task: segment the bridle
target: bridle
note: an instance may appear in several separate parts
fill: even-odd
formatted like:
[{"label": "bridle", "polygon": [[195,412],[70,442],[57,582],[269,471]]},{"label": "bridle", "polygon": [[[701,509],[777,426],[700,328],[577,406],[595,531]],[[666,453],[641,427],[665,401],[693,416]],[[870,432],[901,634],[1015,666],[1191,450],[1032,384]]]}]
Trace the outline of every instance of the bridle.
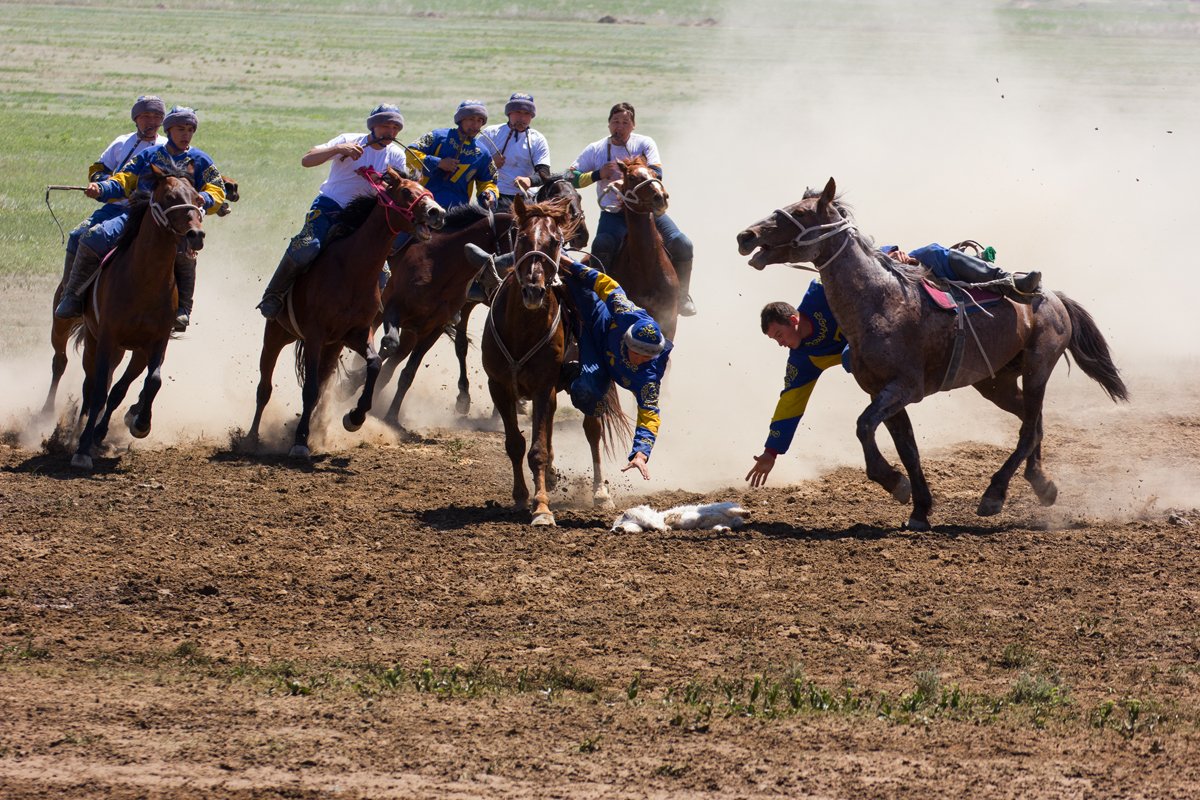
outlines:
[{"label": "bridle", "polygon": [[202,206],[197,205],[190,203],[182,203],[165,207],[160,204],[155,200],[151,199],[149,206],[152,218],[161,227],[174,233],[178,233],[173,227],[167,215],[173,212],[181,210],[196,211],[203,215],[204,210]]},{"label": "bridle", "polygon": [[[840,233],[847,233],[852,234],[855,230],[853,223],[849,218],[842,217],[839,221],[810,226],[805,226],[788,211],[782,208],[776,210],[773,214],[780,215],[792,223],[799,230],[788,246],[794,247],[814,245],[831,238]],[[840,256],[854,236],[849,234],[834,254],[822,264],[818,265],[814,262],[812,269],[819,273]],[[809,239],[803,238],[812,231],[819,235]]]},{"label": "bridle", "polygon": [[385,216],[385,221],[392,234],[398,234],[403,232],[403,228],[394,228],[390,220],[390,211],[394,211],[411,224],[415,223],[415,207],[426,198],[433,198],[432,192],[423,187],[416,195],[412,202],[407,205],[402,205],[389,194],[388,188],[383,181],[380,173],[371,167],[359,167],[354,171],[371,184],[376,191],[378,203],[384,208]]},{"label": "bridle", "polygon": [[617,183],[615,182],[609,184],[604,190],[603,195],[611,192],[615,193],[621,200],[624,205],[629,206],[629,205],[640,206],[643,202],[638,194],[643,187],[652,184],[657,184],[665,196],[667,193],[665,187],[659,178],[652,176],[642,181],[630,189],[616,189]]}]

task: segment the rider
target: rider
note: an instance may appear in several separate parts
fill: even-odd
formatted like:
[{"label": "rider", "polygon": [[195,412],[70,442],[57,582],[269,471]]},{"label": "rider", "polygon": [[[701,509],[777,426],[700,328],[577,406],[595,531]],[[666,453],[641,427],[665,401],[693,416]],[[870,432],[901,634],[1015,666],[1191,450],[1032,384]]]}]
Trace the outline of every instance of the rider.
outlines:
[{"label": "rider", "polygon": [[764,334],[781,346],[789,349],[784,385],[772,419],[763,454],[754,457],[755,465],[745,477],[753,487],[764,485],[778,455],[787,451],[818,379],[825,369],[841,364],[849,371],[849,348],[828,303],[823,285],[814,278],[797,308],[785,302],[770,302],[761,311],[761,327]]},{"label": "rider", "polygon": [[[144,150],[165,143],[168,139],[158,133],[166,111],[163,101],[155,95],[143,95],[138,97],[131,110],[131,117],[136,127],[135,131],[117,137],[88,169],[89,183],[106,179],[125,165]],[[128,203],[124,198],[102,204],[84,221],[70,232],[67,242],[62,283],[67,281],[78,250],[79,240],[88,229],[120,214],[127,209]]]},{"label": "rider", "polygon": [[343,133],[323,144],[314,146],[301,158],[301,165],[309,169],[331,161],[329,174],[311,205],[302,228],[291,240],[265,290],[258,307],[265,318],[272,319],[280,313],[286,293],[296,279],[316,257],[341,213],[352,200],[376,192],[371,183],[355,171],[361,167],[369,167],[382,174],[390,167],[409,175],[404,149],[394,142],[405,124],[403,117],[395,105],[381,104],[373,109],[366,120],[369,133]]},{"label": "rider", "polygon": [[[649,137],[635,133],[635,110],[629,103],[618,103],[611,108],[608,120],[610,135],[587,146],[565,173],[577,189],[597,182],[598,201],[602,212],[592,244],[592,254],[604,268],[611,265],[625,237],[627,229],[619,198],[615,193],[606,191],[609,185],[623,176],[615,161],[643,155],[652,170],[661,181],[662,168],[656,143]],[[692,316],[697,312],[689,293],[693,258],[693,244],[681,231],[667,214],[653,217],[679,279],[680,289],[680,316]]]},{"label": "rider", "polygon": [[614,381],[634,394],[638,405],[637,423],[628,464],[621,471],[636,468],[646,480],[650,479],[647,464],[660,425],[659,406],[660,385],[673,346],[648,312],[632,303],[622,288],[610,277],[580,263],[564,259],[560,262],[564,277],[581,317],[582,333],[579,339],[579,362],[564,363],[562,380],[574,406],[590,416],[602,413],[609,384]]},{"label": "rider", "polygon": [[529,126],[536,115],[536,109],[532,95],[518,92],[512,94],[505,108],[508,123],[489,126],[481,130],[480,139],[491,145],[493,162],[498,169],[498,182],[499,200],[496,207],[498,211],[508,211],[516,195],[547,181],[551,176],[549,147],[545,136]]},{"label": "rider", "polygon": [[[107,179],[89,183],[86,196],[107,201],[131,196],[143,181],[153,175],[152,167],[156,165],[173,169],[183,168],[190,161],[194,187],[199,191],[205,214],[216,214],[224,201],[225,191],[222,177],[209,155],[190,146],[198,125],[197,113],[190,107],[174,106],[164,118],[163,125],[168,141],[145,150]],[[128,219],[128,208],[122,213],[88,230],[80,239],[77,254],[55,315],[60,318],[73,318],[82,314],[83,304],[79,292],[117,242],[124,230]],[[175,264],[178,303],[175,331],[184,331],[189,324],[195,285],[196,256],[182,240]]]},{"label": "rider", "polygon": [[[1007,296],[1020,302],[1029,303],[1039,291],[1041,278],[1040,271],[1032,271],[1018,276],[1000,269],[993,262],[995,255],[994,248],[981,248],[981,257],[976,257],[956,248],[947,248],[936,242],[906,253],[893,244],[879,249],[895,261],[911,265],[923,265],[941,279],[953,282],[999,284],[998,288]],[[1013,292],[1003,292],[1006,287],[1011,287]]]},{"label": "rider", "polygon": [[426,176],[422,181],[433,195],[434,200],[445,209],[467,204],[474,197],[485,207],[493,207],[499,194],[496,183],[497,171],[491,155],[478,144],[477,137],[487,121],[487,109],[479,100],[464,100],[458,107],[453,117],[456,127],[437,129],[430,132],[409,147],[409,162],[412,167]]}]

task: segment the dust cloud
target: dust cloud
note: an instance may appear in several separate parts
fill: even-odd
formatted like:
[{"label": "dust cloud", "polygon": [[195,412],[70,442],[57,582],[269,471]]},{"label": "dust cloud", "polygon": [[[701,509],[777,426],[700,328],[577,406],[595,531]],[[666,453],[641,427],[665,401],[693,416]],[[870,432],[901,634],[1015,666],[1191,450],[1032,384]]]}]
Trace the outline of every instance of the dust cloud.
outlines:
[{"label": "dust cloud", "polygon": [[[785,354],[758,331],[758,310],[772,299],[799,301],[812,275],[781,266],[756,273],[737,252],[734,237],[742,228],[835,176],[864,233],[905,248],[972,237],[998,248],[1000,264],[1012,270],[1042,269],[1047,287],[1067,292],[1095,315],[1131,385],[1135,404],[1116,408],[1081,372],[1060,366],[1048,394],[1048,460],[1067,493],[1089,486],[1088,472],[1054,463],[1053,424],[1085,411],[1098,424],[1118,424],[1149,406],[1194,412],[1197,318],[1189,307],[1199,280],[1186,257],[1193,198],[1200,92],[1179,74],[1142,84],[1107,59],[1108,50],[1076,39],[1071,54],[1055,58],[1006,33],[991,4],[860,4],[859,23],[821,19],[806,5],[752,2],[732,5],[706,58],[723,77],[702,102],[671,109],[669,128],[640,130],[656,138],[663,154],[672,215],[697,246],[693,292],[701,314],[681,321],[663,400],[663,424],[648,483],[606,466],[618,494],[668,489],[703,491],[738,486],[761,448],[782,380]],[[241,263],[237,242],[264,235],[247,213],[215,223],[203,254],[193,330],[170,346],[150,447],[204,439],[220,444],[252,418],[262,323],[253,308],[272,265]],[[868,400],[849,375],[835,367],[821,379],[792,447],[770,476],[773,486],[806,479],[836,466],[862,464],[853,422]],[[1017,422],[966,389],[928,399],[912,411],[924,453],[967,439],[1008,446],[1015,442]],[[1096,505],[1116,512],[1148,501],[1183,503],[1200,485],[1195,463],[1171,466],[1153,454],[1113,454],[1120,467]],[[404,422],[415,429],[454,428],[455,365],[451,346],[442,342],[429,354],[405,405]],[[49,350],[1,363],[0,419],[22,419],[41,403],[49,371]],[[266,429],[281,430],[301,409],[289,349],[278,364]],[[395,434],[374,419],[358,434],[344,434],[338,422],[349,401],[334,401],[319,446],[330,450],[366,442],[395,442]],[[564,394],[555,448],[560,466],[584,472],[590,458]],[[484,424],[491,407],[474,349],[471,370],[474,424]],[[35,447],[53,423],[22,424],[22,442]],[[78,356],[74,355],[59,397],[78,396]],[[278,231],[280,252],[292,231]],[[471,328],[482,336],[482,313]],[[558,145],[559,161],[573,148]],[[584,203],[595,217],[591,192]]]}]

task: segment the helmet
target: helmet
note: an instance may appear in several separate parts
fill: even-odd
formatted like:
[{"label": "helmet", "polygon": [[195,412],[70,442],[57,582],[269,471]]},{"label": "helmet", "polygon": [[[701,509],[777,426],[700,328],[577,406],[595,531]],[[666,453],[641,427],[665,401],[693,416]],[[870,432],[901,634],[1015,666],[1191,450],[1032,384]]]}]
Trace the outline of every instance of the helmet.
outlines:
[{"label": "helmet", "polygon": [[367,119],[367,126],[369,130],[380,124],[391,123],[398,124],[402,130],[404,126],[404,119],[397,106],[390,104],[380,104],[373,109]]},{"label": "helmet", "polygon": [[510,114],[514,111],[525,111],[531,114],[531,116],[536,116],[536,110],[533,96],[526,93],[517,92],[512,94],[504,110],[506,116]]},{"label": "helmet", "polygon": [[146,113],[156,113],[160,115],[165,115],[166,111],[164,102],[159,97],[152,95],[142,95],[138,97],[131,110],[131,119],[135,121],[139,115]]},{"label": "helmet", "polygon": [[163,120],[163,130],[168,130],[174,126],[184,124],[190,124],[198,129],[198,119],[195,110],[189,107],[176,105],[172,107]]},{"label": "helmet", "polygon": [[483,117],[485,124],[488,117],[488,112],[483,102],[479,100],[464,100],[458,107],[454,115],[454,123],[457,125],[461,123],[463,119],[469,116],[479,116]]}]

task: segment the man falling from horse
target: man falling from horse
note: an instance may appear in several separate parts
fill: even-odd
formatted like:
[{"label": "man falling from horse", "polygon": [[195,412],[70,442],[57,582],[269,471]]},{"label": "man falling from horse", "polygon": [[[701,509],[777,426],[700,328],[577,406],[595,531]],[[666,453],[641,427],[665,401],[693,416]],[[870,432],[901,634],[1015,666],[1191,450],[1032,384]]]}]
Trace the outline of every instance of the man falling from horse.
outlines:
[{"label": "man falling from horse", "polygon": [[639,407],[629,462],[621,471],[637,468],[645,480],[649,478],[648,462],[660,425],[659,402],[661,383],[673,344],[664,336],[658,323],[643,309],[632,303],[620,285],[610,277],[581,263],[561,259],[561,272],[580,316],[579,361],[563,364],[562,388],[568,390],[573,406],[588,415],[601,417],[606,394],[612,382],[633,393]]},{"label": "man falling from horse", "polygon": [[[121,135],[114,139],[95,162],[88,169],[88,182],[97,182],[109,178],[147,148],[166,143],[167,138],[158,133],[167,109],[162,100],[154,95],[143,95],[138,97],[130,112],[132,120],[136,126],[133,132]],[[70,232],[67,241],[62,282],[67,282],[77,253],[81,237],[92,227],[121,214],[129,204],[123,197],[101,204],[89,217]]]},{"label": "man falling from horse", "polygon": [[[613,182],[622,178],[623,174],[616,162],[642,155],[656,176],[661,180],[663,171],[657,145],[652,138],[636,133],[635,109],[629,103],[618,103],[611,108],[608,120],[610,135],[587,146],[567,170],[566,175],[577,189],[596,183],[601,215],[592,243],[592,253],[603,269],[611,266],[625,238],[627,229],[619,196],[608,188]],[[693,257],[693,244],[668,215],[663,214],[653,218],[679,280],[680,292],[679,315],[692,316],[697,312],[690,295],[690,285]]]},{"label": "man falling from horse", "polygon": [[376,194],[376,189],[358,170],[365,167],[384,175],[390,166],[405,175],[409,174],[405,151],[395,140],[405,126],[403,116],[395,105],[382,104],[375,107],[366,118],[368,133],[343,133],[323,144],[313,146],[301,159],[301,166],[308,168],[330,163],[329,174],[311,205],[302,228],[291,240],[264,292],[258,307],[265,319],[273,319],[281,312],[287,291],[317,256],[342,212],[357,197]]},{"label": "man falling from horse", "polygon": [[[162,121],[168,141],[146,149],[106,179],[90,182],[86,190],[87,196],[104,201],[127,198],[152,179],[155,166],[191,172],[193,186],[199,191],[205,214],[216,214],[225,200],[225,189],[221,175],[209,154],[190,146],[199,124],[196,112],[189,107],[174,106]],[[80,316],[83,310],[81,291],[109,252],[113,249],[124,231],[128,220],[128,209],[88,230],[79,238],[78,249],[60,302],[55,311],[55,317],[68,319]],[[182,240],[175,264],[175,276],[178,292],[176,331],[185,330],[190,323],[196,276],[196,256]]]}]

